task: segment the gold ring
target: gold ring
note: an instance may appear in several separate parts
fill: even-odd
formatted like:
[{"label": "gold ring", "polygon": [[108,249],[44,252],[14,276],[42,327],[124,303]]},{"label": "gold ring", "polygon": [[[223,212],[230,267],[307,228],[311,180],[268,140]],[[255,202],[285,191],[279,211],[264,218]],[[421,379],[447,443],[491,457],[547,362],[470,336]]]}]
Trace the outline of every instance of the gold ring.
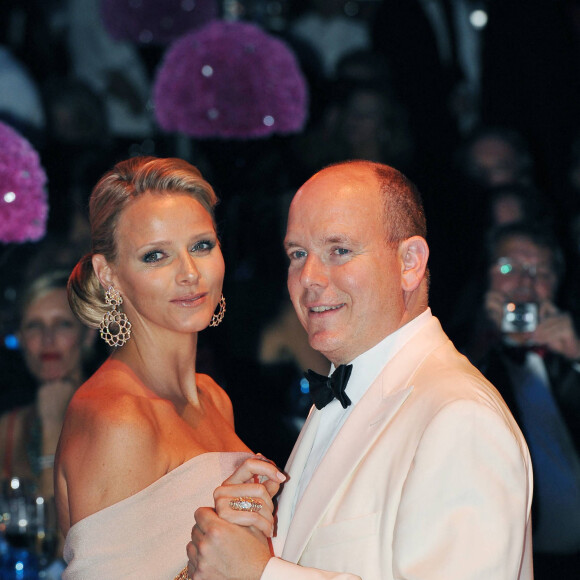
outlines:
[{"label": "gold ring", "polygon": [[232,509],[238,511],[245,511],[258,512],[264,505],[258,500],[252,497],[238,497],[230,500],[229,504]]}]

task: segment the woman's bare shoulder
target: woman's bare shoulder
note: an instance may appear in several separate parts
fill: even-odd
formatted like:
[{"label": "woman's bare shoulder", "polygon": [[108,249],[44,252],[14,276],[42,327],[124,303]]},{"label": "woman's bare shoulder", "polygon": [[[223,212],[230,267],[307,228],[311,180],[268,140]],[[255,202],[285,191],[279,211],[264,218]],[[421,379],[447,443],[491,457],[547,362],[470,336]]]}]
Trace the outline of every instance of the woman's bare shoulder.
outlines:
[{"label": "woman's bare shoulder", "polygon": [[142,412],[142,404],[139,399],[139,383],[135,377],[121,372],[117,369],[109,369],[103,365],[75,392],[69,405],[64,425],[70,424],[73,426],[79,421],[84,424],[85,429],[98,428],[112,422],[130,422],[134,416],[139,416]]},{"label": "woman's bare shoulder", "polygon": [[229,396],[225,390],[209,375],[199,373],[195,375],[198,386],[201,391],[209,396],[212,402],[218,409],[223,414],[228,417],[232,414],[232,404]]},{"label": "woman's bare shoulder", "polygon": [[58,469],[66,482],[70,512],[71,525],[84,517],[122,500],[145,488],[167,471],[159,445],[159,426],[149,400],[139,395],[138,385],[131,385],[131,378],[117,377],[108,372],[100,376],[95,375],[76,392],[69,406],[59,445]]}]

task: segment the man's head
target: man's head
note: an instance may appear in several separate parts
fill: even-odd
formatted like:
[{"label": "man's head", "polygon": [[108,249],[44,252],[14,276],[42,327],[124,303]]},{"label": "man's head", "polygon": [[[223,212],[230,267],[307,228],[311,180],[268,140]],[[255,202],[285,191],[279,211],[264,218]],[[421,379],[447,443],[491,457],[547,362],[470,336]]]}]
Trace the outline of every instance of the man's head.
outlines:
[{"label": "man's head", "polygon": [[506,301],[540,303],[544,301],[554,302],[564,265],[562,253],[551,231],[543,227],[527,223],[516,223],[500,227],[491,234],[488,245],[489,267],[489,288],[503,294]]},{"label": "man's head", "polygon": [[299,318],[308,333],[311,346],[323,354],[336,365],[349,362],[418,315],[428,306],[427,262],[429,251],[425,240],[426,232],[424,213],[418,191],[402,174],[387,166],[370,162],[356,161],[333,165],[322,170],[305,183],[295,196],[290,208],[285,246],[289,258],[288,285],[290,296]]}]

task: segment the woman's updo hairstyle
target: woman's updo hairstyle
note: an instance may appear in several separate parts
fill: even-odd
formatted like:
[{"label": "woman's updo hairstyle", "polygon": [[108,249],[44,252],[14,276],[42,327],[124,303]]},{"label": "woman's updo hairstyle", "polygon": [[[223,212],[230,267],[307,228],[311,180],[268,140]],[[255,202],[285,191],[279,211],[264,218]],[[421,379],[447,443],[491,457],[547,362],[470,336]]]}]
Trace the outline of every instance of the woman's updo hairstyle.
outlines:
[{"label": "woman's updo hairstyle", "polygon": [[197,168],[182,159],[174,158],[134,157],[117,164],[99,180],[92,192],[89,204],[89,214],[91,229],[92,251],[84,256],[75,267],[68,281],[68,296],[71,309],[80,320],[87,325],[94,328],[98,327],[105,312],[111,309],[104,303],[104,291],[93,269],[92,259],[95,254],[102,254],[109,263],[114,263],[117,258],[117,244],[116,233],[118,221],[121,214],[131,201],[148,192],[161,195],[166,194],[180,193],[189,195],[195,199],[207,210],[215,224],[214,208],[218,200],[210,184],[205,181]]}]

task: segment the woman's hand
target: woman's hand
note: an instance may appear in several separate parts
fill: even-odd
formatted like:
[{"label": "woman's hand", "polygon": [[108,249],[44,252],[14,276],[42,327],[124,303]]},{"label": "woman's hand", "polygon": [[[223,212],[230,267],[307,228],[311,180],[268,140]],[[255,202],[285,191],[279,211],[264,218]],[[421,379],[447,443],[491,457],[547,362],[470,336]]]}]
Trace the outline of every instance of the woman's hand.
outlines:
[{"label": "woman's hand", "polygon": [[[246,459],[227,480],[214,491],[215,509],[218,516],[229,522],[245,526],[253,526],[258,529],[267,537],[272,537],[274,529],[273,504],[272,499],[279,489],[281,483],[286,480],[286,476],[277,469],[276,465],[262,456]],[[257,511],[234,509],[230,502],[241,497],[252,498],[262,504],[262,508]]]},{"label": "woman's hand", "polygon": [[232,474],[232,475],[223,482],[222,486],[250,483],[254,483],[263,484],[268,491],[270,497],[274,497],[278,491],[281,483],[286,480],[286,476],[278,469],[274,462],[260,454],[256,454],[255,456],[245,460]]}]

